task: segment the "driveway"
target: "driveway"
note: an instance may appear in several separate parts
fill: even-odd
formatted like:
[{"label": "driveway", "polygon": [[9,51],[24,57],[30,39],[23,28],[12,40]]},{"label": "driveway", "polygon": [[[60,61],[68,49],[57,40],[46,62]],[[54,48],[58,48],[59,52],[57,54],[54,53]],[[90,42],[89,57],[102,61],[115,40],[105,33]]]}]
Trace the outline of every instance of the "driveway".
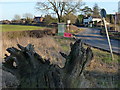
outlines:
[{"label": "driveway", "polygon": [[[86,30],[76,35],[75,36],[80,39],[82,39],[82,40],[84,43],[89,45],[103,50],[110,51],[109,49],[109,45],[107,39],[107,37],[100,35],[100,30],[99,29],[95,29],[87,28]],[[120,41],[111,39],[112,48],[114,53],[119,54],[120,54]]]}]

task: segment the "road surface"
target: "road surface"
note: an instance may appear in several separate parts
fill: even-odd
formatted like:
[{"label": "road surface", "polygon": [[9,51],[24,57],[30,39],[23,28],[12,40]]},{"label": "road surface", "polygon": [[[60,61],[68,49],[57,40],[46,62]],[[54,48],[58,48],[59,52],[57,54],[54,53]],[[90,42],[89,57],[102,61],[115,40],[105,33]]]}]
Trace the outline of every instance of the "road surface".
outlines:
[{"label": "road surface", "polygon": [[[110,51],[109,49],[109,45],[107,39],[107,37],[100,35],[100,30],[99,29],[95,29],[87,28],[86,30],[76,35],[75,36],[80,39],[82,39],[82,40],[84,43],[89,45],[103,50]],[[120,41],[112,39],[111,38],[111,43],[113,52],[117,54],[120,54]]]}]

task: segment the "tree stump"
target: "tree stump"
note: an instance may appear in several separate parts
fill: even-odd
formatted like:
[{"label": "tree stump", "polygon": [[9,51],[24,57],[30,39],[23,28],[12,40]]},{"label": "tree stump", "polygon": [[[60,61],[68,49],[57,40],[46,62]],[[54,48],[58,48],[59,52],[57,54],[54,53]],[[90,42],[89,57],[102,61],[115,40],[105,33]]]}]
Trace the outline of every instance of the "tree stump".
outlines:
[{"label": "tree stump", "polygon": [[93,55],[92,50],[88,47],[86,50],[82,45],[82,44],[81,40],[77,40],[74,44],[70,44],[71,48],[69,55],[67,55],[61,52],[60,53],[66,60],[65,66],[62,68],[61,68],[57,65],[50,64],[50,61],[44,59],[34,51],[34,46],[30,44],[25,47],[22,46],[18,44],[17,46],[21,49],[13,48],[15,47],[7,48],[7,50],[10,54],[9,56],[5,54],[6,57],[5,58],[3,64],[3,70],[7,71],[11,73],[16,76],[20,83],[19,84],[18,88],[80,88],[81,79],[83,76],[83,72],[86,65],[89,64],[92,59]]}]

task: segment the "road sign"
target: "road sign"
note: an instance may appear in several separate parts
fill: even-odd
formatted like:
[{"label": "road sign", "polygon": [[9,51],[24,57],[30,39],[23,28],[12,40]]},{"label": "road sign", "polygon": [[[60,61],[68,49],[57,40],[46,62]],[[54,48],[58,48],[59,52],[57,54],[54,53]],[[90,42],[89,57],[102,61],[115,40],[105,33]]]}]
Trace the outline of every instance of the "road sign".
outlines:
[{"label": "road sign", "polygon": [[104,9],[102,9],[100,13],[104,23],[106,32],[108,42],[111,54],[113,60],[114,60],[112,48],[109,36],[106,23],[105,16],[106,18],[106,10]]},{"label": "road sign", "polygon": [[68,26],[71,22],[71,20],[67,20],[67,21]]},{"label": "road sign", "polygon": [[105,18],[106,16],[106,10],[104,9],[102,9],[100,13],[102,18]]}]

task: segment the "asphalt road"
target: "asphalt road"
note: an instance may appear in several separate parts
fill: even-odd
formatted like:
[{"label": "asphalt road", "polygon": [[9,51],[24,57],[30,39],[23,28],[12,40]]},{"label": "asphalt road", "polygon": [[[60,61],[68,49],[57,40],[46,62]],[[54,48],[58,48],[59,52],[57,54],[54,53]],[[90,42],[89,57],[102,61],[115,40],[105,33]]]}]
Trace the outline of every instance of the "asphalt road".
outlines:
[{"label": "asphalt road", "polygon": [[[107,39],[107,37],[100,35],[100,30],[99,29],[95,29],[87,28],[86,30],[82,32],[77,35],[75,35],[77,38],[82,39],[83,42],[91,46],[102,49],[102,50],[111,51],[109,49],[109,45]],[[120,54],[120,41],[112,39],[111,38],[111,43],[113,52],[119,54]]]}]

